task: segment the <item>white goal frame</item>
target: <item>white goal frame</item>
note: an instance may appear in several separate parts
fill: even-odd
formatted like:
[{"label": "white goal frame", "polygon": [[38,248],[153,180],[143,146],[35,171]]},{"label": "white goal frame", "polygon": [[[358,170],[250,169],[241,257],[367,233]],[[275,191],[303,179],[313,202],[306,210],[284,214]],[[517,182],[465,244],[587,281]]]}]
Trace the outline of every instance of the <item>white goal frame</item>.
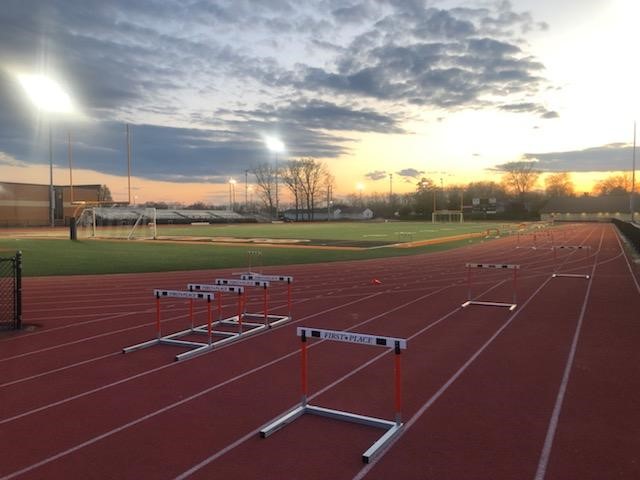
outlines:
[{"label": "white goal frame", "polygon": [[[84,228],[88,228],[90,233],[83,237],[88,238],[114,239],[137,240],[153,240],[157,239],[157,213],[155,208],[103,208],[101,209],[113,215],[113,224],[102,225],[98,225],[96,211],[98,207],[92,207],[83,210],[76,223],[78,229]],[[120,212],[122,216],[117,216]]]},{"label": "white goal frame", "polygon": [[464,223],[464,216],[462,211],[458,210],[437,210],[432,213],[432,223]]}]

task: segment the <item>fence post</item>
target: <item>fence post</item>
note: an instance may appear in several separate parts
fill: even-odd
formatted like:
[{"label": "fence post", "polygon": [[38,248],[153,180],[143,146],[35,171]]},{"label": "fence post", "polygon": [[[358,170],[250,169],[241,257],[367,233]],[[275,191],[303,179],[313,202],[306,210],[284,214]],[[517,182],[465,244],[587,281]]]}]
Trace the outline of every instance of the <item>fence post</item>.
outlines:
[{"label": "fence post", "polygon": [[22,252],[17,250],[14,262],[15,276],[15,326],[17,330],[21,329],[22,325],[22,287],[21,283],[22,277]]}]

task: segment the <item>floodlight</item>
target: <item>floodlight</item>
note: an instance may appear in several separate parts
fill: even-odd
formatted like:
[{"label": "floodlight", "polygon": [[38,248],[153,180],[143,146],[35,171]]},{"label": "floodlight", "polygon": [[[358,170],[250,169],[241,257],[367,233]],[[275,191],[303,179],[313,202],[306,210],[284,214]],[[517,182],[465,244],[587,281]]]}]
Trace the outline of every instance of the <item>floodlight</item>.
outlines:
[{"label": "floodlight", "polygon": [[282,152],[286,149],[284,144],[280,139],[273,137],[267,136],[269,137],[265,137],[265,142],[267,146],[267,147],[270,151],[278,153],[278,152]]},{"label": "floodlight", "polygon": [[46,76],[40,75],[22,74],[18,76],[18,80],[29,98],[38,109],[50,113],[69,113],[73,112],[74,108],[70,97],[56,81]]}]

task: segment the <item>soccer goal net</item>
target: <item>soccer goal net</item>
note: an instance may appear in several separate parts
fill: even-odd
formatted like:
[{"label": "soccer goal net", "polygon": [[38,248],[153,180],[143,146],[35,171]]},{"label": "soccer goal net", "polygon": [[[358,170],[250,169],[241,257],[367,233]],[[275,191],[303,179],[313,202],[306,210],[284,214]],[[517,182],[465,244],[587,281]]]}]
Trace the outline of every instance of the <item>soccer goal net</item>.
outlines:
[{"label": "soccer goal net", "polygon": [[432,222],[435,223],[454,223],[452,222],[460,223],[464,222],[463,212],[455,210],[437,210],[432,213]]},{"label": "soccer goal net", "polygon": [[77,238],[91,238],[137,240],[157,238],[156,219],[156,208],[140,208],[118,207],[111,208],[99,207],[85,208],[76,221]]}]

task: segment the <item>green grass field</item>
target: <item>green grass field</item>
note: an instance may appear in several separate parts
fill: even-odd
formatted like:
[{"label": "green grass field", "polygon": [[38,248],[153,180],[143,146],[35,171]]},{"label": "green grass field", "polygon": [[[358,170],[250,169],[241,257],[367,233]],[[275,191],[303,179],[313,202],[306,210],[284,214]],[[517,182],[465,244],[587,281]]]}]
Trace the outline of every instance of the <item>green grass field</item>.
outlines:
[{"label": "green grass field", "polygon": [[456,224],[452,223],[402,222],[317,222],[313,223],[244,224],[167,226],[158,226],[158,236],[191,236],[249,238],[298,239],[309,240],[313,246],[327,241],[366,246],[366,242],[373,245],[397,243],[412,240],[416,241],[475,232],[481,232],[489,228],[503,228],[504,223],[489,223],[479,222]]},{"label": "green grass field", "polygon": [[[278,265],[356,260],[432,252],[454,248],[483,240],[478,238],[411,248],[379,248],[356,250],[337,250],[317,248],[298,248],[242,245],[234,246],[207,243],[116,241],[82,240],[73,242],[65,239],[37,238],[2,238],[0,242],[0,255],[6,256],[17,250],[22,250],[24,259],[24,276],[123,273],[207,269],[231,267],[246,267],[248,263],[247,251],[260,249],[263,265]],[[329,243],[381,243],[396,243],[400,241],[419,240],[484,231],[488,228],[502,228],[503,224],[478,223],[458,224],[434,224],[423,222],[373,222],[365,223],[266,224],[218,226],[197,226],[160,228],[159,234],[168,236],[169,230],[172,235],[207,236],[218,236],[242,238],[311,238]],[[402,236],[397,232],[413,232],[411,238]]]}]

